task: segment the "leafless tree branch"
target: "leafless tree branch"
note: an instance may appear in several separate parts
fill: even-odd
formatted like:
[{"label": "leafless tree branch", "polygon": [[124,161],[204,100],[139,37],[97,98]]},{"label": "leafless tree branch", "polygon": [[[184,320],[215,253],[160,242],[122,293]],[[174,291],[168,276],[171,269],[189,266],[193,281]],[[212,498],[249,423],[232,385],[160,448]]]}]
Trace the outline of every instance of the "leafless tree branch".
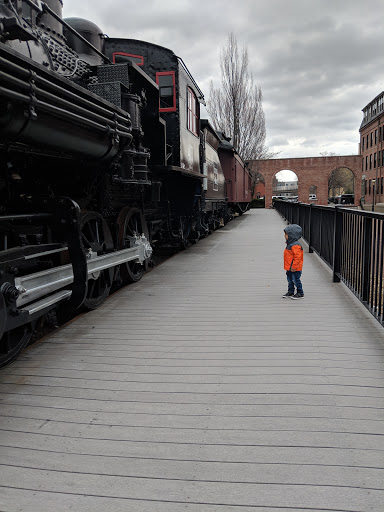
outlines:
[{"label": "leafless tree branch", "polygon": [[244,161],[269,158],[275,154],[269,152],[265,144],[266,133],[265,124],[265,118],[262,103],[262,90],[254,81],[252,74],[248,69],[249,60],[246,46],[239,50],[236,37],[233,33],[229,33],[226,47],[222,49],[220,57],[221,77],[221,87],[216,89],[211,81],[210,92],[207,107],[211,120],[216,130],[220,130],[230,137],[233,145]]},{"label": "leafless tree branch", "polygon": [[354,176],[351,170],[347,168],[339,167],[333,171],[329,177],[328,184],[328,192],[329,196],[335,196],[344,193],[353,193],[354,189]]}]

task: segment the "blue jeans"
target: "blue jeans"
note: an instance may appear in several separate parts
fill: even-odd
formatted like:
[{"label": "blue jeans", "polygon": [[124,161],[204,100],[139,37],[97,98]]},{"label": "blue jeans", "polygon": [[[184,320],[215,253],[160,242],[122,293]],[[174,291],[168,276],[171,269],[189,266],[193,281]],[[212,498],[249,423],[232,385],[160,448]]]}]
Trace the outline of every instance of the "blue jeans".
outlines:
[{"label": "blue jeans", "polygon": [[304,294],[301,281],[301,279],[302,271],[298,271],[294,272],[290,271],[286,271],[287,278],[288,284],[288,292],[293,294],[295,285],[297,289],[297,293],[305,295]]}]

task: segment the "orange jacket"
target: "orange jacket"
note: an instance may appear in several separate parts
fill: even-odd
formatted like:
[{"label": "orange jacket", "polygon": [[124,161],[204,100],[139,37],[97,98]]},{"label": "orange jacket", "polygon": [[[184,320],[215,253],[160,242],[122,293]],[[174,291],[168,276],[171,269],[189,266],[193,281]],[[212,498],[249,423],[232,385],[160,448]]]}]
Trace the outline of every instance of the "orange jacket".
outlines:
[{"label": "orange jacket", "polygon": [[290,249],[286,248],[284,251],[284,269],[288,271],[301,271],[303,266],[303,249],[300,244],[291,245]]}]

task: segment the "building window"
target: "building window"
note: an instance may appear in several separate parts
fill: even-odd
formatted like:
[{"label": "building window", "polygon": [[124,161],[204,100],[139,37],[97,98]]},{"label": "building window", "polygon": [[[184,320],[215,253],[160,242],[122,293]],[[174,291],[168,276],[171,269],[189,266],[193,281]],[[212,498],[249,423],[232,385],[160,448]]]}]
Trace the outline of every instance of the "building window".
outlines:
[{"label": "building window", "polygon": [[382,154],[381,159],[381,166],[384,167],[384,151],[383,149],[381,156]]},{"label": "building window", "polygon": [[370,135],[370,145],[372,148],[373,142],[373,132],[371,132]]},{"label": "building window", "polygon": [[378,154],[374,153],[374,168],[376,168],[377,164],[377,155]]},{"label": "building window", "polygon": [[372,169],[372,153],[370,156],[369,169]]},{"label": "building window", "polygon": [[378,131],[376,128],[375,133],[375,145],[377,145],[378,139]]},{"label": "building window", "polygon": [[369,169],[368,168],[368,156],[366,156],[366,161],[365,170]]},{"label": "building window", "polygon": [[369,195],[371,195],[371,181],[372,181],[370,178],[369,183]]},{"label": "building window", "polygon": [[159,87],[160,102],[159,109],[160,112],[176,112],[176,97],[175,76],[175,72],[171,71],[169,72],[156,72],[156,82]]},{"label": "building window", "polygon": [[192,89],[188,88],[188,129],[198,137],[199,122],[198,109],[198,103],[195,95]]},{"label": "building window", "polygon": [[365,147],[365,137],[363,137],[362,140],[362,151],[364,151]]},{"label": "building window", "polygon": [[369,146],[368,144],[369,140],[369,135],[367,135],[366,138],[366,146],[367,150]]},{"label": "building window", "polygon": [[143,66],[144,62],[144,60],[143,56],[131,54],[123,52],[117,52],[113,53],[113,62],[114,64],[118,64],[125,63],[129,61],[134,63],[138,65],[139,66]]},{"label": "building window", "polygon": [[364,195],[367,195],[367,180],[364,180]]},{"label": "building window", "polygon": [[379,132],[379,142],[383,141],[382,140],[382,127],[380,127]]},{"label": "building window", "polygon": [[383,194],[384,190],[384,179],[382,176],[381,178],[381,194]]}]

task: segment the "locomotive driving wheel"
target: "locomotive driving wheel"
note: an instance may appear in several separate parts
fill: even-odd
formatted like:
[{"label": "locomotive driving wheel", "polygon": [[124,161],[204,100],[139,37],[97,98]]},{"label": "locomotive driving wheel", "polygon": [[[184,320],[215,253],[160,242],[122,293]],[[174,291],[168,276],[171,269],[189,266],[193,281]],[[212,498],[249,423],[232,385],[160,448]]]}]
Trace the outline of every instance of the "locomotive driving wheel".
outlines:
[{"label": "locomotive driving wheel", "polygon": [[6,315],[7,315],[5,298],[0,290],[0,367],[5,366],[13,361],[23,349],[24,349],[31,339],[32,335],[32,329],[30,324],[24,325],[7,332],[4,332],[6,323]]},{"label": "locomotive driving wheel", "polygon": [[5,300],[3,295],[0,290],[0,341],[4,333],[7,319],[6,305]]},{"label": "locomotive driving wheel", "polygon": [[[101,215],[96,212],[86,212],[82,215],[80,223],[82,242],[87,253],[91,256],[96,253],[99,256],[107,253],[113,251],[114,245],[112,235],[107,224]],[[113,279],[113,267],[100,271],[92,275],[88,282],[87,293],[83,305],[86,309],[91,310],[96,309],[105,301],[109,294]]]},{"label": "locomotive driving wheel", "polygon": [[32,337],[33,332],[32,328],[30,324],[27,324],[4,333],[0,340],[0,367],[3,367],[11,363],[29,343]]},{"label": "locomotive driving wheel", "polygon": [[[149,231],[143,213],[138,208],[124,207],[120,212],[117,220],[118,228],[118,249],[121,250],[134,246],[134,241],[135,237],[144,234],[148,241],[149,238]],[[146,269],[146,263],[141,264],[135,261],[128,261],[120,266],[120,274],[123,281],[136,282],[141,279]]]}]

